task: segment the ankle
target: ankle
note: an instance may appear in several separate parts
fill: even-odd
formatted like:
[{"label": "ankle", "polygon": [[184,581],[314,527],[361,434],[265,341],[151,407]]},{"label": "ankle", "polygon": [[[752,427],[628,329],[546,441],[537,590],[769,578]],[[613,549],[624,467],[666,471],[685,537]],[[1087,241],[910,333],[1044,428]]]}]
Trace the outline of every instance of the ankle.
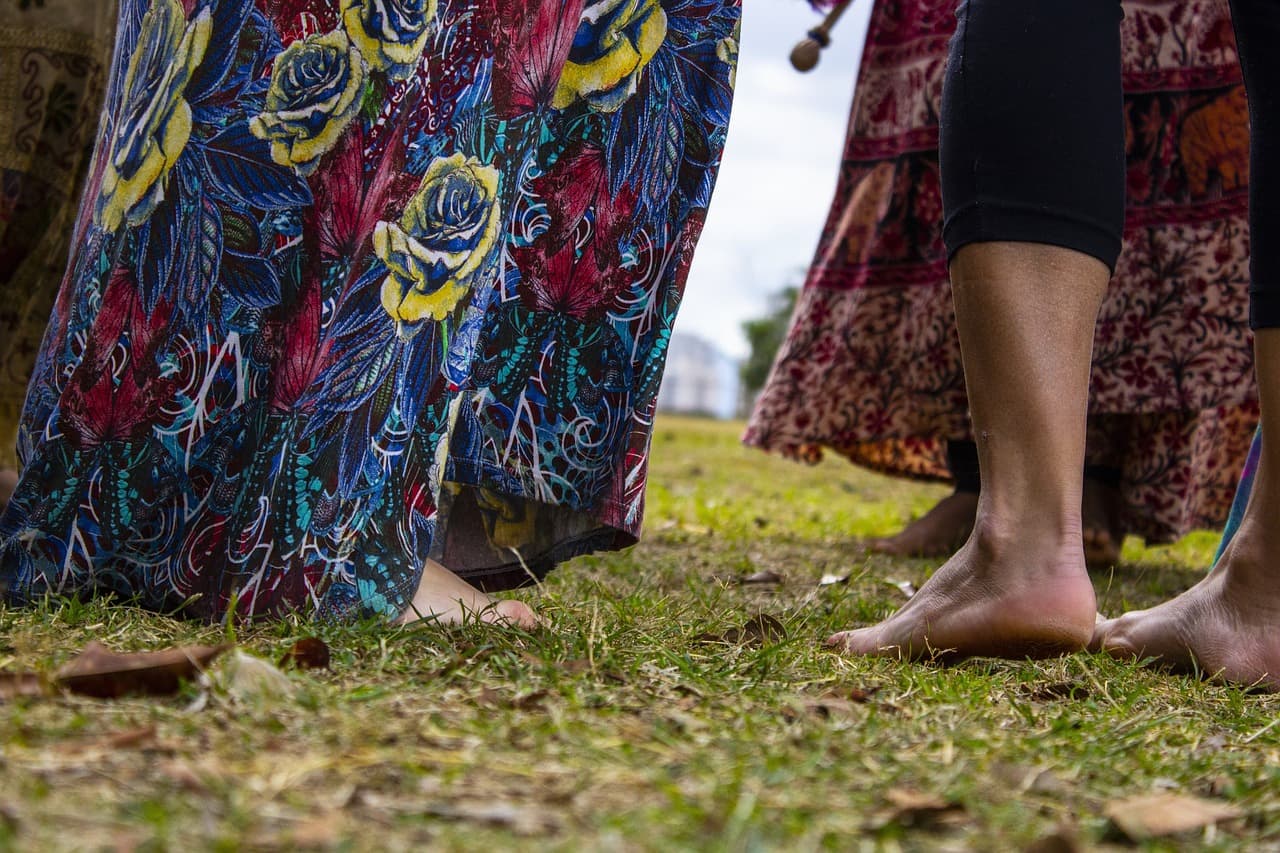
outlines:
[{"label": "ankle", "polygon": [[1029,578],[1044,580],[1056,578],[1074,581],[1083,578],[1088,584],[1081,530],[1078,515],[1074,520],[1057,518],[1030,524],[989,515],[976,523],[968,545],[974,557],[973,567],[980,573],[1004,577],[1011,571]]}]

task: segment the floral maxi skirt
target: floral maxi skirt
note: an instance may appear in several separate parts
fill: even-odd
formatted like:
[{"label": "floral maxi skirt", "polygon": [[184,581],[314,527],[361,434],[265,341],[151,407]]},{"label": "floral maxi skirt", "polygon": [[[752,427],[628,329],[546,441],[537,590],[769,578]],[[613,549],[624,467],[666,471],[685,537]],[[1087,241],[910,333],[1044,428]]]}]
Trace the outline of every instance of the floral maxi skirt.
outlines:
[{"label": "floral maxi skirt", "polygon": [[148,607],[215,619],[232,607],[244,615],[394,616],[405,609],[428,557],[486,590],[520,585],[577,553],[632,545],[639,533],[654,403],[673,322],[711,192],[729,117],[740,7],[731,0],[122,0],[105,109],[66,272],[25,403],[19,437],[21,484],[0,525],[0,591],[19,605],[44,594],[114,594]]}]

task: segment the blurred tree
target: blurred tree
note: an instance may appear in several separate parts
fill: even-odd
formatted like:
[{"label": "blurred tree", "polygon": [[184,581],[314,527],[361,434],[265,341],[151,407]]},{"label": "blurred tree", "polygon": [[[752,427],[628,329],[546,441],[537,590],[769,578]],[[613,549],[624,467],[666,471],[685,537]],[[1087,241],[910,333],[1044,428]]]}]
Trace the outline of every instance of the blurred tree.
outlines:
[{"label": "blurred tree", "polygon": [[767,314],[760,318],[743,322],[742,327],[750,348],[750,354],[740,367],[740,377],[747,394],[753,396],[763,388],[776,355],[786,335],[800,289],[795,285],[787,287],[770,297]]}]

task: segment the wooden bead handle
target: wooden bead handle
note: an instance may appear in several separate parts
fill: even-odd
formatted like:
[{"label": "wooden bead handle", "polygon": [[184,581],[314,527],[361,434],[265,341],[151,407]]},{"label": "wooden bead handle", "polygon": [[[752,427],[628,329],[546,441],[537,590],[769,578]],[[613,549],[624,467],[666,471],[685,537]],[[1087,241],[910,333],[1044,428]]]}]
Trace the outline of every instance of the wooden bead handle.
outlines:
[{"label": "wooden bead handle", "polygon": [[806,38],[795,45],[790,55],[791,64],[798,71],[807,72],[816,67],[819,62],[822,50],[831,43],[830,33],[846,10],[852,4],[852,0],[841,0],[831,10],[821,24],[809,31]]}]

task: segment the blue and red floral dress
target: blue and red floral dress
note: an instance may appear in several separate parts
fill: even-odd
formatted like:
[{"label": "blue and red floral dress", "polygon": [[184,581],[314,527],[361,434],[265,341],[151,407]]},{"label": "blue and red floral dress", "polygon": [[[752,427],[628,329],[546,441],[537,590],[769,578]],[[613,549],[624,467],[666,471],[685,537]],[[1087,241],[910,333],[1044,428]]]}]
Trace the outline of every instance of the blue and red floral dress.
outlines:
[{"label": "blue and red floral dress", "polygon": [[740,4],[731,0],[123,0],[107,103],[68,268],[25,405],[19,451],[26,470],[0,526],[0,586],[12,603],[45,595],[114,593],[149,607],[216,619],[232,607],[244,614],[395,615],[404,610],[429,556],[485,589],[512,587],[576,554],[632,544],[640,528],[653,410],[670,332],[711,192],[729,118]]}]

